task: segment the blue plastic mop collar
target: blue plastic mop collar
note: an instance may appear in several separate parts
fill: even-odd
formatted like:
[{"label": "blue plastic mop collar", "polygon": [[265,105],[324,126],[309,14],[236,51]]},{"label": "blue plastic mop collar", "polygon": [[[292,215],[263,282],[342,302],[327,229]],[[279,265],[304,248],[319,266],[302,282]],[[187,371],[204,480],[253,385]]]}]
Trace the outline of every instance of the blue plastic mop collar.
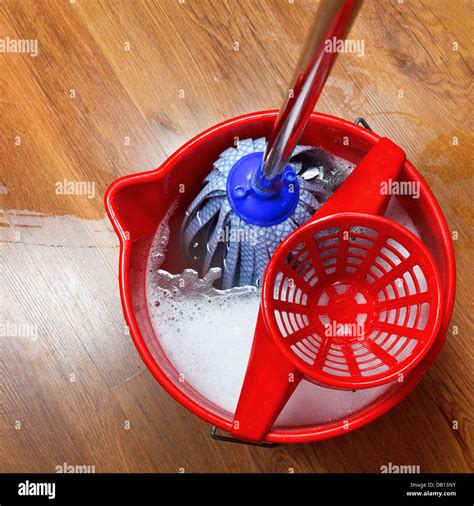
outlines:
[{"label": "blue plastic mop collar", "polygon": [[226,194],[231,207],[236,214],[247,223],[264,227],[276,225],[284,221],[292,215],[298,203],[300,190],[297,174],[288,164],[281,174],[276,177],[280,180],[272,183],[273,190],[266,190],[259,187],[256,176],[261,170],[264,152],[254,152],[243,157],[235,163],[229,174],[226,187]]}]

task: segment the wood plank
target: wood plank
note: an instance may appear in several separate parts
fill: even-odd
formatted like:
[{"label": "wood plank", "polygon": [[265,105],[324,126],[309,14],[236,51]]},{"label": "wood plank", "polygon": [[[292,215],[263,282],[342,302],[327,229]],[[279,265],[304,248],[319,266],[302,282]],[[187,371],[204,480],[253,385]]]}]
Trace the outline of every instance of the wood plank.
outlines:
[{"label": "wood plank", "polygon": [[[431,186],[457,239],[455,243],[458,274],[457,300],[452,322],[457,331],[449,336],[441,357],[412,395],[384,417],[355,432],[321,443],[266,449],[218,443],[210,439],[209,426],[179,405],[160,387],[146,369],[125,330],[117,283],[118,242],[104,212],[103,195],[108,185],[119,176],[155,168],[178,147],[205,128],[236,115],[279,106],[318,1],[314,0],[79,0],[73,2],[49,0],[5,0],[0,3],[0,37],[39,39],[39,56],[0,53],[0,262],[0,324],[19,324],[37,335],[36,339],[11,329],[0,341],[0,471],[52,471],[60,464],[96,465],[96,471],[187,472],[377,472],[387,464],[419,465],[422,472],[465,472],[472,469],[472,300],[473,268],[472,145],[472,54],[468,53],[473,26],[468,1],[365,2],[350,37],[364,42],[364,55],[341,54],[317,106],[320,111],[350,119],[364,115],[375,131],[397,141]],[[94,194],[59,195],[55,184],[65,181],[94,183]]]}]

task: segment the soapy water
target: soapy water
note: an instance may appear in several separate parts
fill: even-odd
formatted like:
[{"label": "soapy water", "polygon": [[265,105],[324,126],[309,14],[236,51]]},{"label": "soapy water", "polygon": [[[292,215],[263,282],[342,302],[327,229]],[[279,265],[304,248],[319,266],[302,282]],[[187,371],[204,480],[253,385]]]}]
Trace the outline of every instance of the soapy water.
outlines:
[{"label": "soapy water", "polygon": [[[249,359],[260,302],[260,289],[254,286],[236,287],[221,291],[212,286],[221,275],[220,268],[212,268],[204,278],[199,278],[197,271],[186,269],[180,274],[172,274],[160,268],[165,258],[165,249],[169,239],[169,230],[166,218],[161,224],[156,233],[148,258],[146,286],[149,316],[161,347],[176,370],[190,386],[214,404],[227,411],[232,416],[235,412]],[[398,386],[397,382],[356,391],[335,389],[320,386],[303,379],[278,417],[275,426],[297,426],[324,423],[345,419]],[[418,232],[412,220],[396,197],[391,197],[385,216],[400,223],[418,236]]]},{"label": "soapy water", "polygon": [[212,281],[220,276],[220,269],[214,268],[206,277],[206,281],[199,280],[196,271],[188,270],[179,275],[173,275],[161,270],[152,272],[149,287],[149,313],[161,346],[176,369],[192,387],[215,404],[232,413],[235,409],[248,362],[260,301],[259,290],[255,287],[239,287],[223,291],[212,288]]}]

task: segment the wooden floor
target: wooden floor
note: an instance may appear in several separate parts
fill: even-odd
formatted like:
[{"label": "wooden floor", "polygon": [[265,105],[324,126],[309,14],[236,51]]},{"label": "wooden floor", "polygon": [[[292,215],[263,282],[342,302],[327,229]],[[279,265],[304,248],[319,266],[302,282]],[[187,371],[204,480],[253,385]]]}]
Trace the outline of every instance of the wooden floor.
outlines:
[{"label": "wooden floor", "polygon": [[[351,38],[364,40],[364,55],[341,54],[319,103],[318,110],[349,119],[364,115],[376,132],[389,136],[402,147],[433,189],[454,232],[458,272],[457,302],[452,322],[460,333],[449,336],[441,357],[414,393],[394,410],[361,430],[322,443],[266,449],[218,443],[210,439],[209,426],[186,411],[162,390],[145,367],[125,330],[117,282],[118,242],[104,213],[103,194],[108,185],[120,176],[157,167],[178,147],[202,130],[225,119],[251,111],[279,107],[317,3],[311,0],[9,0],[0,2],[0,38],[39,40],[38,55],[0,53],[0,285],[1,289],[0,418],[0,471],[53,471],[61,464],[95,466],[96,471],[279,472],[378,472],[383,464],[419,465],[422,472],[468,472],[472,464],[473,234],[472,179],[472,53],[468,54],[474,28],[468,1],[366,1],[351,32]],[[61,195],[67,181],[95,182],[86,194]]]}]

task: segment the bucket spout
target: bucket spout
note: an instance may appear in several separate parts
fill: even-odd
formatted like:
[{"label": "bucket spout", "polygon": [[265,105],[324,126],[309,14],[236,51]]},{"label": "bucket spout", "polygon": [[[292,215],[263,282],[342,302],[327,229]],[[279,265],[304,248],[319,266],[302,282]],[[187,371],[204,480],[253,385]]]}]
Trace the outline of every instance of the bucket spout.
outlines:
[{"label": "bucket spout", "polygon": [[[115,181],[108,189],[105,195],[105,205],[111,221],[119,237],[125,241],[133,241],[154,234],[158,225],[166,214],[166,209],[162,204],[167,201],[164,197],[165,190],[163,181],[155,179],[149,181],[146,174],[137,174],[133,176],[128,176]],[[151,173],[147,173],[149,178]]]}]

